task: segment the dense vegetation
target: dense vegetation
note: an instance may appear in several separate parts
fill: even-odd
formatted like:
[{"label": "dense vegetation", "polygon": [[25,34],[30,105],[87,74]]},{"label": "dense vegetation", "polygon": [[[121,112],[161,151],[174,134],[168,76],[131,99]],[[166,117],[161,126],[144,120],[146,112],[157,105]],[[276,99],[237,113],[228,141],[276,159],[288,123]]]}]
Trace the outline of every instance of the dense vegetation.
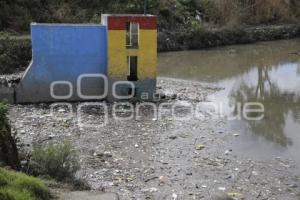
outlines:
[{"label": "dense vegetation", "polygon": [[[165,29],[181,31],[187,28],[212,27],[232,27],[238,25],[251,25],[275,23],[289,23],[298,22],[300,15],[300,2],[297,0],[147,0],[147,12],[159,16],[159,25],[161,30]],[[30,22],[63,22],[78,23],[83,22],[87,23],[92,22],[99,22],[102,13],[143,13],[144,9],[144,0],[45,0],[0,0],[0,31],[12,31],[21,32],[28,31]]]},{"label": "dense vegetation", "polygon": [[31,59],[31,43],[30,39],[26,38],[21,39],[17,39],[10,37],[6,34],[1,36],[0,37],[0,74],[9,73],[13,73],[17,71],[23,71],[28,65]]}]

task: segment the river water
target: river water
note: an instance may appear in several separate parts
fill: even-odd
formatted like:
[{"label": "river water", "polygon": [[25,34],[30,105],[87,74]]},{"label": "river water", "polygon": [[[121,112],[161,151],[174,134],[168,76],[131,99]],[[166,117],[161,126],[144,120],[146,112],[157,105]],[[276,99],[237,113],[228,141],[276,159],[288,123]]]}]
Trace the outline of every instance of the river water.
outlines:
[{"label": "river water", "polygon": [[[217,85],[223,89],[213,95],[208,97],[208,101],[221,105],[222,111],[228,118],[227,128],[227,132],[239,135],[239,137],[230,144],[231,149],[241,156],[259,159],[265,159],[279,157],[300,161],[300,53],[300,39],[269,42],[263,42],[254,44],[231,46],[206,50],[163,53],[159,54],[159,76],[173,78],[197,81]],[[264,107],[264,118],[257,121],[242,119],[231,119],[232,116],[238,116],[239,110],[247,102],[254,102],[261,103]]]}]

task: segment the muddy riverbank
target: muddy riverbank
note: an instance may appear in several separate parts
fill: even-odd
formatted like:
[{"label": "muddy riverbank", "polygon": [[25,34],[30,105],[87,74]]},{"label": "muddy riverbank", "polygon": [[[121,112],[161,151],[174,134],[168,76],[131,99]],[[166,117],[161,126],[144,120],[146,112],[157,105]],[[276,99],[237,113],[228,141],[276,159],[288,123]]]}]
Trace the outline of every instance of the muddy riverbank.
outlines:
[{"label": "muddy riverbank", "polygon": [[[251,159],[240,156],[230,148],[231,143],[239,138],[241,133],[226,131],[226,119],[210,117],[203,119],[192,117],[183,121],[183,116],[190,116],[187,110],[178,110],[176,117],[170,117],[170,109],[164,109],[161,118],[157,119],[153,113],[146,106],[140,113],[141,117],[118,121],[108,114],[108,122],[102,127],[105,118],[100,110],[94,107],[84,109],[81,116],[81,123],[79,123],[79,115],[75,112],[80,104],[72,104],[72,112],[64,106],[51,114],[50,105],[40,104],[38,105],[10,105],[10,117],[13,127],[18,131],[20,139],[30,149],[33,141],[38,141],[46,143],[70,140],[78,152],[82,168],[78,176],[87,180],[93,189],[118,193],[122,199],[213,199],[226,194],[239,199],[300,199],[299,189],[300,185],[299,163],[293,160],[276,157],[267,160]],[[180,105],[195,104],[206,101],[208,96],[223,89],[215,86],[194,81],[185,81],[174,79],[160,78],[158,82],[158,89],[165,93],[167,97],[164,103],[176,104]],[[127,114],[126,109],[118,113],[122,116]]]},{"label": "muddy riverbank", "polygon": [[300,36],[300,24],[293,24],[291,25],[270,25],[266,26],[246,27],[233,28],[229,29],[211,30],[200,29],[189,32],[180,33],[176,32],[171,32],[167,30],[159,32],[158,43],[158,49],[160,52],[173,51],[203,49],[222,46],[240,44],[245,44],[257,42],[262,41],[268,41],[284,39],[291,39]]}]

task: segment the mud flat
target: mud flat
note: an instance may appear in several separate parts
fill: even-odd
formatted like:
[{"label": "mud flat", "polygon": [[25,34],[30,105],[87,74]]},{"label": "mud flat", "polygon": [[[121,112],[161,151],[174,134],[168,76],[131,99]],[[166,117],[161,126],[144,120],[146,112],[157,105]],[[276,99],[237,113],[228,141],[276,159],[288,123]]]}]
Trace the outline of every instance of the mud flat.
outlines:
[{"label": "mud flat", "polygon": [[[160,119],[156,119],[151,111],[145,108],[142,117],[125,120],[115,120],[110,114],[106,124],[102,124],[104,117],[100,110],[93,107],[85,109],[81,117],[81,123],[78,123],[77,107],[81,104],[71,104],[72,110],[65,107],[57,108],[51,113],[51,105],[41,104],[37,105],[10,105],[10,117],[13,127],[18,131],[20,140],[30,149],[34,140],[45,143],[56,142],[64,140],[71,140],[79,155],[82,168],[78,176],[87,180],[93,189],[116,193],[123,199],[212,199],[226,195],[240,199],[299,199],[300,175],[299,165],[296,161],[280,158],[271,158],[267,160],[250,159],[246,157],[238,156],[230,147],[231,142],[239,137],[239,133],[227,132],[226,127],[226,119],[220,118],[213,118],[200,119],[193,117],[186,120],[170,118],[167,112]],[[207,96],[221,89],[214,86],[197,82],[184,81],[173,79],[159,78],[158,83],[158,89],[167,95],[162,102],[183,105],[190,103],[194,104],[205,101]],[[121,114],[129,114],[124,110]],[[188,112],[184,110],[178,114]]]}]

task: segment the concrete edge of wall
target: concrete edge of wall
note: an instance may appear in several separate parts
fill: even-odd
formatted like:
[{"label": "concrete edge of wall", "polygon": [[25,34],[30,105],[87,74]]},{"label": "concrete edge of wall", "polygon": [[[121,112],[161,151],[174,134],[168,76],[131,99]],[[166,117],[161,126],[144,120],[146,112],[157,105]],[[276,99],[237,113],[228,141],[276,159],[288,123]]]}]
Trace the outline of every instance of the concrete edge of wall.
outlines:
[{"label": "concrete edge of wall", "polygon": [[[131,83],[134,85],[136,90],[136,94],[133,98],[129,99],[121,99],[115,98],[112,92],[112,88],[114,83],[120,82],[120,83],[124,82],[116,79],[109,79],[108,84],[108,93],[106,98],[100,99],[83,99],[77,96],[66,100],[59,100],[51,98],[46,98],[48,99],[36,101],[29,96],[26,98],[21,98],[24,94],[26,97],[26,91],[22,91],[22,84],[20,83],[13,87],[0,86],[0,101],[4,101],[10,104],[27,104],[44,103],[67,102],[76,102],[99,101],[106,101],[111,102],[129,100],[135,100],[152,101],[156,92],[156,84],[157,80],[148,78],[148,79],[132,82],[127,82],[126,80],[125,83]],[[128,93],[131,86],[128,84],[122,84],[117,86],[116,93],[122,96],[126,96]],[[148,94],[148,99],[144,97]]]},{"label": "concrete edge of wall", "polygon": [[0,101],[2,101],[6,102],[10,104],[14,104],[16,103],[15,92],[15,88],[13,87],[0,86]]}]

